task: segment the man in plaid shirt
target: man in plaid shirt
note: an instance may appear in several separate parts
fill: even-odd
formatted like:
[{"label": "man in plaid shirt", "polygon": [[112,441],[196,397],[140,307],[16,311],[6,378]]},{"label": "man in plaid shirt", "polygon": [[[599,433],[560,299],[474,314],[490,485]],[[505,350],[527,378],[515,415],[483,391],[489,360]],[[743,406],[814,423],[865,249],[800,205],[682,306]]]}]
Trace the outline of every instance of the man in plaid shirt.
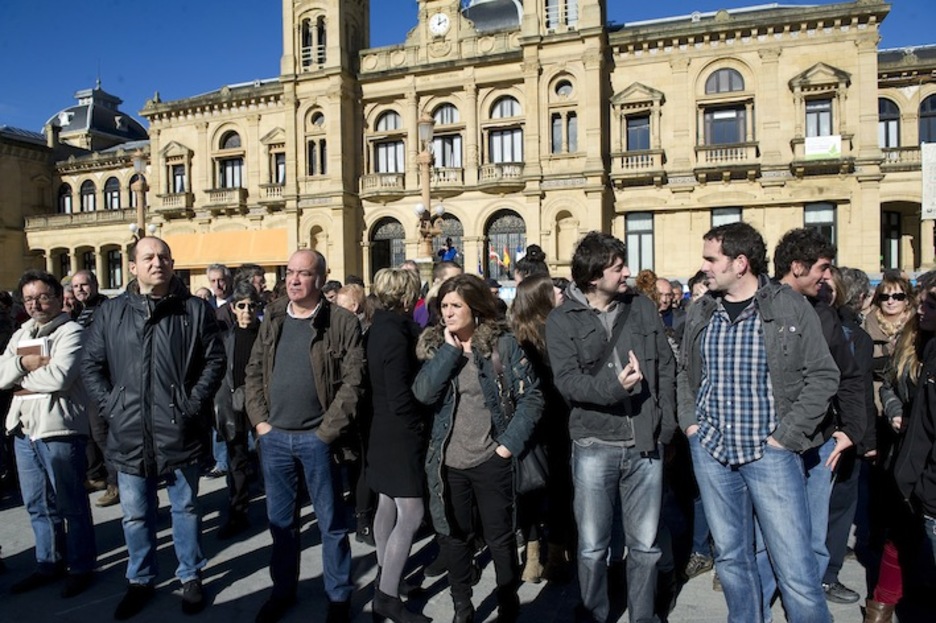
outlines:
[{"label": "man in plaid shirt", "polygon": [[764,621],[764,605],[758,597],[762,592],[754,555],[755,516],[776,572],[786,612],[792,622],[828,623],[829,615],[810,543],[810,525],[801,453],[823,443],[820,428],[840,377],[825,341],[817,315],[805,299],[787,286],[767,281],[766,247],[760,234],[747,223],[734,223],[714,228],[703,236],[703,270],[710,293],[689,307],[681,349],[677,387],[679,423],[689,439],[695,473],[717,552],[716,566],[729,610],[729,622],[755,623]]}]

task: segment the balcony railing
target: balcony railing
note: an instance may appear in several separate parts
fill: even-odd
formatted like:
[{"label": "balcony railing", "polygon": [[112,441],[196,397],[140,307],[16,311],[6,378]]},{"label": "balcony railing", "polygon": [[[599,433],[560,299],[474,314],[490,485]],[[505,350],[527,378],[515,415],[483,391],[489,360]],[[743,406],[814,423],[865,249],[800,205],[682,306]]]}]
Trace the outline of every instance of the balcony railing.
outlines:
[{"label": "balcony railing", "polygon": [[711,145],[699,145],[695,147],[697,164],[695,170],[696,178],[702,183],[719,178],[723,180],[745,178],[753,180],[758,175],[760,168],[758,146],[757,142],[744,143]]},{"label": "balcony railing", "polygon": [[242,209],[246,207],[247,189],[238,187],[234,188],[228,188],[212,189],[205,191],[208,197],[207,207],[214,209]]},{"label": "balcony railing", "polygon": [[[464,170],[459,167],[440,167],[431,169],[430,177],[432,193],[439,196],[448,197],[456,195],[463,191],[464,187]],[[421,187],[422,181],[421,173],[417,171],[417,179]]]},{"label": "balcony railing", "polygon": [[405,190],[405,177],[403,173],[374,173],[363,175],[361,179],[361,195],[368,198],[401,196]]},{"label": "balcony railing", "polygon": [[194,196],[190,193],[171,193],[169,194],[159,195],[162,208],[172,209],[191,208],[194,202]]},{"label": "balcony railing", "polygon": [[622,185],[637,185],[647,183],[661,184],[664,176],[663,164],[664,160],[664,150],[641,150],[637,151],[620,152],[612,154],[612,166],[611,175],[613,180]]},{"label": "balcony railing", "polygon": [[907,171],[920,170],[921,166],[921,151],[918,145],[910,147],[882,148],[882,152],[884,157],[882,164],[882,169],[886,171]]},{"label": "balcony railing", "polygon": [[27,216],[25,226],[27,230],[54,229],[107,224],[119,224],[135,222],[136,216],[136,209],[131,208],[116,210],[107,210],[66,214]]},{"label": "balcony railing", "polygon": [[524,163],[496,163],[492,164],[484,164],[479,169],[479,177],[478,186],[483,190],[499,192],[503,190],[514,190],[522,188],[526,184],[523,178],[524,168]]}]

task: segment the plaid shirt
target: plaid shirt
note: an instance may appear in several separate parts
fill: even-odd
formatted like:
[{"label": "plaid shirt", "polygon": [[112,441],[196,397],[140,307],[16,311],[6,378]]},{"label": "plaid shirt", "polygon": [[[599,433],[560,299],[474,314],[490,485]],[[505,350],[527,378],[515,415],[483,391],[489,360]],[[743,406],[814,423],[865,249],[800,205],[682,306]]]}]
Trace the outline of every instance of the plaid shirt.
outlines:
[{"label": "plaid shirt", "polygon": [[730,465],[740,465],[761,459],[766,438],[777,428],[777,418],[768,366],[762,326],[756,303],[746,308],[733,324],[720,301],[703,335],[701,344],[702,378],[696,402],[700,443],[719,462]]}]

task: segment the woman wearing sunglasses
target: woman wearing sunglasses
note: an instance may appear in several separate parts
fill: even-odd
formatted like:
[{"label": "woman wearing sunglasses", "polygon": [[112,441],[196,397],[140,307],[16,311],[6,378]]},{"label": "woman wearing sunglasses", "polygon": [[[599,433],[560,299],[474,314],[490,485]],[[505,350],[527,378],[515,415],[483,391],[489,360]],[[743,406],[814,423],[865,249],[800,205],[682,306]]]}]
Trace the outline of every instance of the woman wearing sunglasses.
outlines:
[{"label": "woman wearing sunglasses", "polygon": [[899,333],[915,310],[910,283],[906,278],[895,272],[886,272],[875,290],[870,310],[864,320],[864,328],[871,337],[874,344],[873,356],[874,362],[873,368],[875,381],[874,392],[879,414],[882,406],[878,400],[880,386],[884,379],[884,374],[895,348]]},{"label": "woman wearing sunglasses", "polygon": [[233,312],[235,322],[224,337],[227,360],[227,369],[221,386],[215,397],[217,433],[227,446],[228,458],[227,484],[229,497],[228,517],[217,533],[218,539],[227,539],[245,531],[249,527],[247,512],[249,502],[248,475],[249,466],[248,433],[250,429],[245,408],[245,371],[253,344],[258,334],[260,299],[256,290],[250,282],[244,280],[236,286],[229,304]]}]

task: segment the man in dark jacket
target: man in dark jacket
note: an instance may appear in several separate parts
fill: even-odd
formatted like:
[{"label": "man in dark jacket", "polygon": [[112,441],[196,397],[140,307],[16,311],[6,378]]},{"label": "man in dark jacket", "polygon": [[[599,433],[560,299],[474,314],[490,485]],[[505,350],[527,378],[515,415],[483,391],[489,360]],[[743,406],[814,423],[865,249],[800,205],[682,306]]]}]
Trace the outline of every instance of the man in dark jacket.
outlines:
[{"label": "man in dark jacket", "polygon": [[626,280],[630,273],[625,263],[628,255],[624,243],[610,235],[592,231],[581,241],[572,258],[572,279],[563,304],[548,315],[546,330],[546,343],[557,389],[571,406],[570,421],[575,516],[579,534],[578,572],[583,609],[596,621],[603,622],[608,618],[607,553],[613,536],[615,504],[620,501],[627,549],[628,611],[631,621],[658,621],[654,606],[660,550],[656,542],[662,501],[662,462],[660,442],[669,442],[675,427],[675,361],[656,307],[649,299],[629,292]]},{"label": "man in dark jacket", "polygon": [[199,460],[205,452],[212,417],[213,397],[224,374],[225,354],[214,313],[207,302],[190,294],[184,284],[174,275],[171,251],[164,241],[154,237],[143,237],[129,250],[129,269],[134,278],[122,295],[104,302],[95,314],[85,346],[82,376],[91,399],[98,405],[100,415],[109,421],[107,452],[117,470],[125,539],[129,555],[127,578],[130,586],[115,612],[115,618],[122,621],[138,613],[152,596],[157,575],[157,484],[165,478],[172,510],[173,543],[179,564],[176,573],[183,586],[183,612],[194,613],[204,607],[200,571],[207,562],[200,548],[200,518],[195,504],[198,494]]},{"label": "man in dark jacket", "polygon": [[321,291],[326,273],[325,257],[312,250],[299,250],[290,257],[286,272],[287,296],[268,305],[245,372],[248,417],[256,431],[267,498],[267,512],[273,541],[270,568],[274,591],[255,617],[258,623],[277,622],[294,603],[298,585],[300,551],[298,513],[299,477],[304,478],[315,510],[321,536],[325,591],[329,602],[326,623],[350,622],[351,558],[338,467],[332,457],[337,439],[349,427],[362,393],[364,362],[360,324],[353,314],[328,303]]},{"label": "man in dark jacket", "polygon": [[[826,302],[819,299],[819,291],[822,284],[831,277],[830,268],[836,254],[836,247],[815,230],[806,228],[792,229],[782,237],[774,252],[775,277],[795,291],[806,297],[819,317],[825,341],[840,373],[839,385],[821,427],[822,444],[803,453],[812,537],[812,545],[818,567],[820,578],[824,578],[829,560],[829,552],[826,544],[830,503],[836,467],[844,452],[854,453],[854,445],[862,440],[867,423],[867,412],[865,404],[865,382],[840,322],[837,312]],[[766,560],[766,551],[759,550],[761,577],[765,598],[772,597],[776,585]],[[843,598],[846,593],[838,588],[823,588],[831,602]],[[854,594],[854,602],[859,596]]]},{"label": "man in dark jacket", "polygon": [[[88,444],[88,466],[86,487],[91,490],[106,489],[105,493],[94,503],[99,507],[107,507],[119,503],[116,472],[106,453],[106,444],[108,433],[107,421],[97,414],[95,407],[92,403],[89,407],[89,419],[91,434]],[[90,270],[84,269],[76,272],[71,279],[70,283],[76,299],[81,303],[82,309],[76,320],[86,331],[92,322],[94,313],[107,297],[99,292],[99,285],[96,275]]]},{"label": "man in dark jacket", "polygon": [[761,584],[754,556],[755,516],[781,585],[785,609],[790,620],[829,623],[829,614],[820,585],[820,576],[810,545],[810,522],[801,454],[822,444],[820,428],[839,379],[839,372],[822,337],[820,322],[808,301],[785,285],[770,282],[766,277],[766,246],[760,233],[746,223],[732,223],[714,228],[703,236],[703,267],[711,294],[702,296],[689,307],[679,358],[678,397],[678,422],[688,437],[695,475],[717,553],[716,568],[724,590],[730,623],[762,622],[769,607],[760,597]]}]

